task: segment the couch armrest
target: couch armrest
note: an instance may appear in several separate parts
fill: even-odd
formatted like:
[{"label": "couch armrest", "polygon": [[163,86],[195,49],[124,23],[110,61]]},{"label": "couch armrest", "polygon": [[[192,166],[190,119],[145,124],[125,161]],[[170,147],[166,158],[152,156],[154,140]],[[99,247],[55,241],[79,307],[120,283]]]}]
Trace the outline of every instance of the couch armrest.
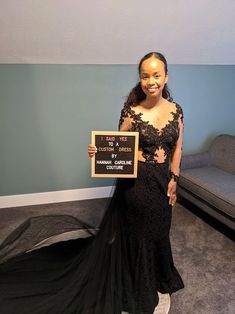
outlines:
[{"label": "couch armrest", "polygon": [[210,155],[208,151],[205,152],[182,156],[181,163],[181,170],[185,169],[201,167],[208,166],[210,163]]}]

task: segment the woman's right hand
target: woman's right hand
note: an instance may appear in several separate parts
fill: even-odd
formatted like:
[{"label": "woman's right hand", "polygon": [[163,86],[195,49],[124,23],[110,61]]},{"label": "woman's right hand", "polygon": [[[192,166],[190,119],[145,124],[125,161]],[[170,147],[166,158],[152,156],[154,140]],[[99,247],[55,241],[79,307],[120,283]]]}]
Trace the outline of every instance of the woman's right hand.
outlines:
[{"label": "woman's right hand", "polygon": [[96,146],[95,146],[91,144],[89,144],[88,147],[88,151],[89,157],[93,157],[97,151],[97,150]]}]

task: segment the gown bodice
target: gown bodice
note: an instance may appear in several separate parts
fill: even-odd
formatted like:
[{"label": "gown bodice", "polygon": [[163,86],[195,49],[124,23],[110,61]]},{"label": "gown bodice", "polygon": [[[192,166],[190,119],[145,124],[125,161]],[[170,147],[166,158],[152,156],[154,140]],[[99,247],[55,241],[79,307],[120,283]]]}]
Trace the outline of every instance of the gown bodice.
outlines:
[{"label": "gown bodice", "polygon": [[168,165],[171,155],[171,153],[175,146],[179,137],[179,126],[181,122],[183,125],[183,111],[180,105],[174,102],[175,110],[170,112],[172,117],[170,120],[169,119],[163,128],[160,128],[142,119],[143,113],[136,113],[133,107],[127,106],[127,105],[122,109],[119,123],[119,127],[127,118],[129,121],[129,131],[139,132],[139,150],[142,151],[142,156],[145,162],[162,163],[167,163]]}]

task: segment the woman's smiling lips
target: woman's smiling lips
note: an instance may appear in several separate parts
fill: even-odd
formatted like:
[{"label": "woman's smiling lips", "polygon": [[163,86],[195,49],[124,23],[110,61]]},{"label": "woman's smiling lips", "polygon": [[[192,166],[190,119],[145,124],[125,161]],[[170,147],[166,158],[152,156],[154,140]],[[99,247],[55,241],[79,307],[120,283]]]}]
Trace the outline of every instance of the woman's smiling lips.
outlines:
[{"label": "woman's smiling lips", "polygon": [[157,87],[150,87],[146,89],[151,93],[153,93],[157,91]]}]

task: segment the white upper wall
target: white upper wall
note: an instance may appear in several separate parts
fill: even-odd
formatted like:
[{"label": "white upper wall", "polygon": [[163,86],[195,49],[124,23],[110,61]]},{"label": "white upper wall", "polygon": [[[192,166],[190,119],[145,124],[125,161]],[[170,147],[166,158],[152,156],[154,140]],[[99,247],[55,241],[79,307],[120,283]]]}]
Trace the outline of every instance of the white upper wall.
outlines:
[{"label": "white upper wall", "polygon": [[235,64],[235,0],[151,0],[145,1],[129,0],[0,0],[0,63],[37,63],[118,64],[136,64],[143,55],[150,51],[159,51],[164,53],[171,64]]}]

